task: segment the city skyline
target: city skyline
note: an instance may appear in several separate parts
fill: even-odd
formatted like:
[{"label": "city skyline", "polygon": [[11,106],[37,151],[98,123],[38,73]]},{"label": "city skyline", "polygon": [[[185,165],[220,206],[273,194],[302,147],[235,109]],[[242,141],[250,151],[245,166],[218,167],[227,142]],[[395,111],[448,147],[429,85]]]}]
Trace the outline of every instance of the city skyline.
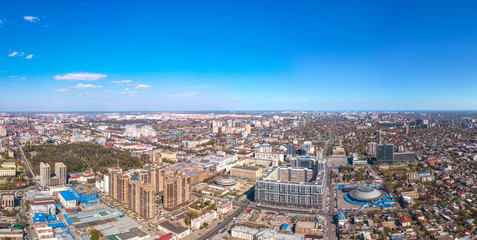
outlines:
[{"label": "city skyline", "polygon": [[23,1],[0,4],[0,44],[0,111],[59,112],[172,111],[285,110],[336,111],[404,111],[477,110],[477,103],[474,92],[477,87],[475,63],[477,54],[476,3],[468,1],[459,4],[433,1],[388,3],[376,1],[361,3],[349,1],[338,3],[321,3],[310,1],[299,4],[288,2],[200,2],[187,1],[170,3],[146,2],[141,3],[108,1],[96,2],[47,2]]}]

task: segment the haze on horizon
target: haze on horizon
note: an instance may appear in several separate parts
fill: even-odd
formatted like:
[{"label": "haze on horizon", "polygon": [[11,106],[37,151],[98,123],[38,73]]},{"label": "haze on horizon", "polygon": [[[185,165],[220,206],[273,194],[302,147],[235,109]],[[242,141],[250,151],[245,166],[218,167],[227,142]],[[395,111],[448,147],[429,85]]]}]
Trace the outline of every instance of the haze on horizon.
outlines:
[{"label": "haze on horizon", "polygon": [[163,1],[7,1],[0,3],[0,111],[177,111],[228,110],[477,110],[477,67],[477,14],[477,2],[415,1],[385,2],[381,1],[352,1],[330,2],[302,1],[298,3],[290,1]]}]

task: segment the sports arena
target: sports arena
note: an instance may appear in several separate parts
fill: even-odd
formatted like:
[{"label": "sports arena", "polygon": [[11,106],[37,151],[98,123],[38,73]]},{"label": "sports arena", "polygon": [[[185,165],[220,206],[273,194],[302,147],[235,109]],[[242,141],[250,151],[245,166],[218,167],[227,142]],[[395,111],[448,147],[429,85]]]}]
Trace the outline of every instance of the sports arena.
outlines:
[{"label": "sports arena", "polygon": [[390,194],[378,186],[374,185],[352,186],[340,185],[342,186],[338,186],[338,190],[342,190],[344,193],[343,197],[346,202],[355,206],[353,208],[376,207],[381,207],[388,208],[393,206],[395,202],[391,198]]}]

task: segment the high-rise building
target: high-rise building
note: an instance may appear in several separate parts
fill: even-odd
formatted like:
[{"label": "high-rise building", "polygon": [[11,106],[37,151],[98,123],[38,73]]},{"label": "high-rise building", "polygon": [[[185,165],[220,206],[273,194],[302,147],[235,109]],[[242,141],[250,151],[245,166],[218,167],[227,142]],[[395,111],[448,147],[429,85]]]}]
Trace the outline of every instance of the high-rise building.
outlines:
[{"label": "high-rise building", "polygon": [[1,125],[0,126],[0,137],[7,136],[7,131],[5,126]]},{"label": "high-rise building", "polygon": [[55,164],[55,175],[59,178],[59,182],[58,185],[66,185],[67,181],[67,168],[64,163],[60,162],[56,163]]},{"label": "high-rise building", "polygon": [[163,201],[164,209],[168,210],[173,209],[189,201],[190,200],[191,184],[192,180],[190,174],[183,174],[179,171],[180,172],[171,172],[167,171],[166,176],[164,180],[164,190]]},{"label": "high-rise building", "polygon": [[295,154],[295,147],[293,143],[288,143],[287,148],[287,156],[294,156]]},{"label": "high-rise building", "polygon": [[379,130],[375,132],[375,139],[377,144],[380,144],[382,140],[381,138],[382,138],[381,134],[381,130],[380,132]]},{"label": "high-rise building", "polygon": [[40,165],[40,185],[44,187],[45,187],[49,186],[50,182],[51,174],[51,168],[49,164],[44,162],[41,162]]},{"label": "high-rise building", "polygon": [[53,177],[51,172],[51,168],[49,164],[41,161],[40,166],[40,185],[44,187],[51,186],[56,186],[65,185],[67,182],[67,169],[65,165],[61,162],[55,163],[55,174]]},{"label": "high-rise building", "polygon": [[162,193],[164,189],[164,184],[163,184],[165,169],[165,168],[166,167],[157,165],[149,168],[146,170],[140,172],[139,175],[139,179],[145,183],[146,184],[150,184],[154,187],[156,195],[157,194]]},{"label": "high-rise building", "polygon": [[376,151],[376,160],[379,162],[387,162],[389,163],[394,161],[394,144],[389,144],[384,143],[380,144],[377,144]]},{"label": "high-rise building", "polygon": [[111,198],[112,198],[122,204],[126,204],[129,200],[128,196],[129,192],[128,193],[129,181],[129,176],[120,169],[115,168],[114,170],[110,170],[110,182],[109,191]]},{"label": "high-rise building", "polygon": [[368,142],[367,151],[368,155],[373,156],[377,155],[376,154],[376,149],[377,143],[375,142],[370,142],[369,144]]},{"label": "high-rise building", "polygon": [[249,124],[245,124],[245,131],[248,133],[246,134],[251,134],[251,125]]},{"label": "high-rise building", "polygon": [[323,205],[323,196],[326,185],[326,170],[324,161],[319,161],[318,169],[311,169],[299,167],[274,167],[270,169],[256,181],[255,189],[254,193],[255,201],[265,204],[270,207],[282,207],[304,209],[321,209]]},{"label": "high-rise building", "polygon": [[140,216],[146,219],[150,219],[154,217],[155,213],[155,190],[152,184],[145,184],[141,181],[130,181],[128,189],[129,193],[128,195],[129,199],[128,201],[129,209],[135,212]]}]

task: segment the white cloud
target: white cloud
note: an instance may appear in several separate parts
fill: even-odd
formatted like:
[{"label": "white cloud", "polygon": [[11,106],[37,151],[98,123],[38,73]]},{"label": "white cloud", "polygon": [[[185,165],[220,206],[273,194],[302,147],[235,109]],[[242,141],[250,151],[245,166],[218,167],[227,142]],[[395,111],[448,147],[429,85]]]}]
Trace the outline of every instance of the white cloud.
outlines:
[{"label": "white cloud", "polygon": [[83,96],[91,98],[100,98],[98,99],[110,98],[110,96],[106,95],[106,92],[92,92],[88,93],[81,94],[78,96]]},{"label": "white cloud", "polygon": [[9,57],[13,57],[19,54],[19,53],[15,51],[11,53],[7,56]]},{"label": "white cloud", "polygon": [[137,91],[134,91],[128,88],[126,88],[126,90],[125,88],[123,92],[120,93],[128,96],[139,96]]},{"label": "white cloud", "polygon": [[106,74],[90,73],[69,73],[62,75],[58,75],[54,76],[55,81],[56,80],[75,81],[93,81],[98,80],[102,78],[106,78],[107,76]]},{"label": "white cloud", "polygon": [[10,78],[17,78],[17,76],[10,76]]},{"label": "white cloud", "polygon": [[29,55],[24,58],[26,59],[32,59],[33,58],[33,54],[29,54]]},{"label": "white cloud", "polygon": [[75,86],[74,87],[74,88],[79,89],[91,89],[102,88],[102,85],[99,85],[85,84],[80,83]]},{"label": "white cloud", "polygon": [[134,88],[137,89],[147,89],[152,87],[149,85],[143,84],[139,84]]},{"label": "white cloud", "polygon": [[27,78],[25,77],[22,77],[18,79],[22,80],[25,80]]},{"label": "white cloud", "polygon": [[66,89],[57,89],[59,90],[55,90],[55,92],[69,92],[72,90]]},{"label": "white cloud", "polygon": [[110,81],[110,83],[117,84],[123,84],[130,83],[133,81],[131,80],[123,80],[119,81]]},{"label": "white cloud", "polygon": [[25,18],[23,19],[29,22],[35,23],[35,22],[39,21],[39,18],[38,17],[30,16],[26,16],[22,17]]}]

